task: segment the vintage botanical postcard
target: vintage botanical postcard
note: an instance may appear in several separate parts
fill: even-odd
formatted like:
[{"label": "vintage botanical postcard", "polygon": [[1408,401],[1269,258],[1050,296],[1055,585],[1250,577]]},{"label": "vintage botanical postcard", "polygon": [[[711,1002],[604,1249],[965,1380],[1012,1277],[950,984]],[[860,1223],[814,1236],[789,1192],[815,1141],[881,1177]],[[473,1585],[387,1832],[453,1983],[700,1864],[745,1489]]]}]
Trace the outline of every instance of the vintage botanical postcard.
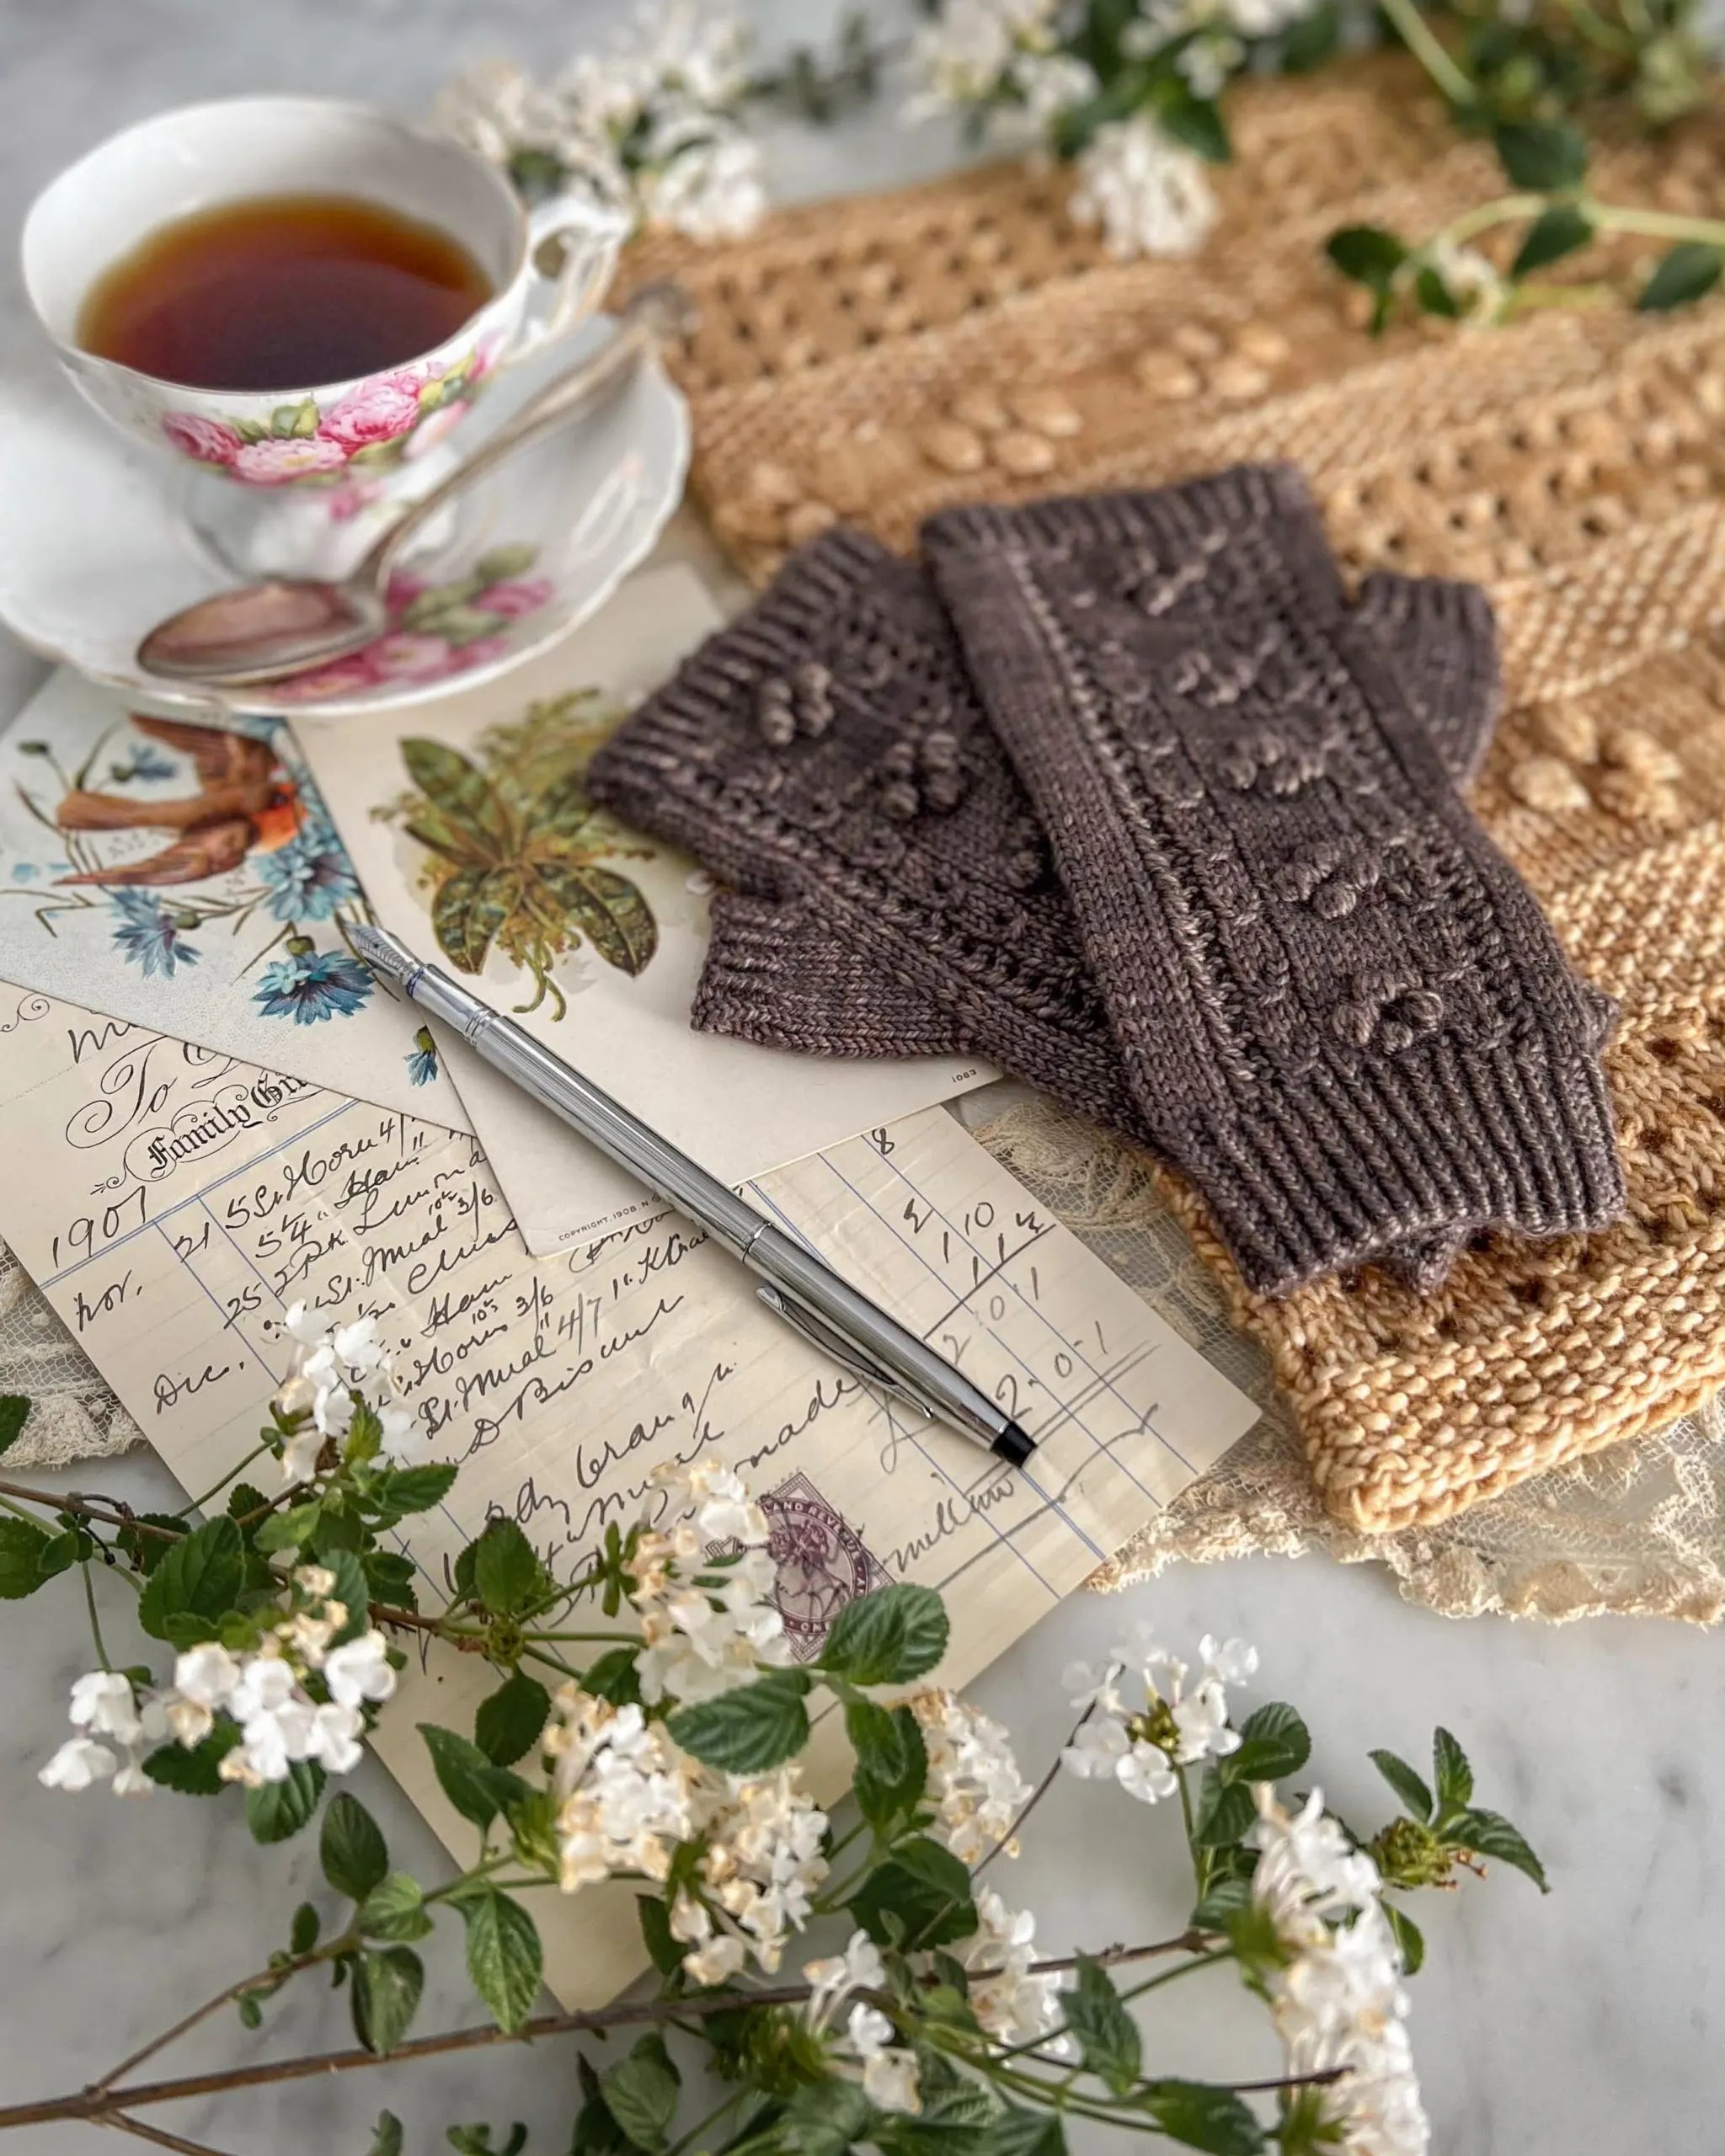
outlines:
[{"label": "vintage botanical postcard", "polygon": [[[636,696],[657,684],[720,617],[694,573],[676,566],[647,572],[625,584],[595,619],[546,659],[504,683],[359,724],[295,720],[301,742],[377,918],[419,953],[435,960],[726,1182],[734,1184],[979,1084],[996,1075],[973,1058],[886,1061],[798,1057],[692,1031],[688,1017],[708,939],[710,879],[684,855],[628,830],[586,798],[587,762]],[[504,1084],[466,1078],[457,1063],[457,1085],[531,1249],[543,1252],[637,1217],[650,1202],[623,1176]]]},{"label": "vintage botanical postcard", "polygon": [[465,1111],[419,1021],[382,993],[344,940],[344,923],[367,916],[359,882],[289,733],[280,722],[244,721],[225,731],[131,711],[118,696],[65,671],[54,675],[0,739],[0,979],[40,994],[71,997],[99,1011],[457,1129],[467,1127]]},{"label": "vintage botanical postcard", "polygon": [[[941,1589],[953,1625],[943,1679],[961,1686],[1063,1598],[1251,1426],[1258,1411],[938,1107],[849,1140],[751,1184],[747,1195],[1003,1404],[1039,1442],[1028,1466],[1015,1470],[943,1428],[873,1396],[763,1308],[743,1267],[676,1215],[640,1223],[537,1262],[528,1257],[474,1140],[40,999],[12,1026],[0,1063],[0,1102],[17,1166],[0,1187],[0,1231],[188,1490],[206,1488],[254,1442],[265,1401],[287,1370],[286,1308],[303,1299],[334,1320],[370,1311],[433,1457],[461,1465],[444,1503],[414,1518],[408,1547],[425,1595],[448,1594],[454,1557],[492,1513],[515,1518],[545,1554],[587,1551],[611,1524],[638,1518],[654,1468],[707,1455],[745,1473],[772,1521],[777,1598],[797,1651],[812,1656],[839,1609],[884,1579],[911,1578]],[[377,1731],[377,1748],[452,1849],[473,1838],[435,1785],[415,1723],[455,1721],[497,1677],[478,1657],[452,1654],[411,1670]],[[637,1972],[644,1956],[628,1889],[584,1891],[545,1925],[549,1983],[570,2004],[598,2003]],[[844,1750],[830,1714],[825,1731],[826,1795],[842,1786]]]}]

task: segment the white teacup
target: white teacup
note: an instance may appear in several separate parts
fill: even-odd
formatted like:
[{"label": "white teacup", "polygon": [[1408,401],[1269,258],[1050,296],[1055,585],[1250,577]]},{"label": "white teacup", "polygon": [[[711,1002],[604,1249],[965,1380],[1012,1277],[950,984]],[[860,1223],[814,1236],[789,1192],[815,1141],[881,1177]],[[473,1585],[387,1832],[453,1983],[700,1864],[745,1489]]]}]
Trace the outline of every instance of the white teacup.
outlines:
[{"label": "white teacup", "polygon": [[[415,462],[445,440],[496,369],[540,349],[590,313],[609,283],[628,223],[624,213],[586,191],[561,194],[527,211],[502,174],[472,152],[378,108],[336,99],[268,96],[222,100],[174,109],[118,133],[67,169],[38,196],[24,222],[22,253],[25,290],[69,379],[104,419],[220,485],[225,503],[205,486],[194,517],[238,568],[317,568],[340,525],[414,482]],[[160,227],[197,211],[259,197],[313,195],[354,196],[439,228],[463,246],[484,270],[494,295],[435,349],[362,377],[261,392],[204,391],[158,379],[80,349],[77,325],[93,283]],[[554,275],[537,267],[542,247],[562,243]]]}]

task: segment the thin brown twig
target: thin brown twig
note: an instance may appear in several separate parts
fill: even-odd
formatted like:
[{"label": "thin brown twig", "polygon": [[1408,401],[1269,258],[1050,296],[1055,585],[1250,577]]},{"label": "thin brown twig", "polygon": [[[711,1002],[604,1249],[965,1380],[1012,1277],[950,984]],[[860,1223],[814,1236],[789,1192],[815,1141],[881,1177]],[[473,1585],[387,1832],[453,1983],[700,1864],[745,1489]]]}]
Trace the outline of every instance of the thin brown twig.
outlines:
[{"label": "thin brown twig", "polygon": [[1073,1742],[1080,1729],[1088,1722],[1097,1705],[1094,1700],[1081,1716],[1048,1769],[1004,1834],[973,1869],[972,1878],[979,1877],[990,1864],[1015,1842],[1026,1821],[1052,1786],[1060,1772],[1062,1754]]},{"label": "thin brown twig", "polygon": [[[386,2055],[356,2048],[115,2089],[112,2075],[77,2094],[0,2109],[0,2131],[69,2120],[107,2123],[123,2111],[443,2054],[567,2034],[596,2033],[625,2026],[663,2025],[686,2017],[700,2019],[741,2008],[803,2004],[810,1995],[810,1986],[800,1983],[685,1999],[626,2002],[606,2008],[538,2017],[511,2033],[489,2025],[403,2041]],[[1194,1949],[1206,1935],[1189,1930],[1174,1938],[1134,1947],[1112,1947],[1091,1958],[1112,1965]],[[1033,1963],[1033,1974],[1067,1973],[1077,1966],[1078,1956],[1061,1956]]]},{"label": "thin brown twig", "polygon": [[7,1481],[0,1481],[0,1494],[36,1504],[54,1511],[63,1512],[131,1530],[142,1535],[170,1541],[184,1539],[185,1531],[166,1529],[125,1513],[109,1510],[93,1504],[75,1494],[45,1491]]},{"label": "thin brown twig", "polygon": [[179,2156],[225,2156],[225,2153],[203,2143],[116,2113],[105,2116],[100,2122],[178,2153]]},{"label": "thin brown twig", "polygon": [[307,1951],[288,1962],[238,1980],[186,2015],[180,2020],[127,2057],[89,2086],[92,2092],[107,2093],[126,2075],[189,2032],[214,2012],[233,2002],[247,1991],[267,1986],[275,1986],[305,1969],[330,1958],[340,1947],[340,1942]]}]

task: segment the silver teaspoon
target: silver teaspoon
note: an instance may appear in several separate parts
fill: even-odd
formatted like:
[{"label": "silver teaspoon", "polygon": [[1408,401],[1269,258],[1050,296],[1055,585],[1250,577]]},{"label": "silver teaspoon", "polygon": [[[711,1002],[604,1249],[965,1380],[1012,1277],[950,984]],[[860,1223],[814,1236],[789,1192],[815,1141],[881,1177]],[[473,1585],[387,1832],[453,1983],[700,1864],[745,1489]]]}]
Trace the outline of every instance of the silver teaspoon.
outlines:
[{"label": "silver teaspoon", "polygon": [[416,531],[527,441],[563,424],[622,383],[644,355],[693,327],[693,305],[678,286],[659,284],[642,288],[622,308],[616,332],[599,352],[557,380],[388,528],[345,578],[336,581],[272,578],[216,595],[174,613],[151,630],[137,648],[138,663],[157,676],[235,690],[278,680],[359,650],[387,630],[384,592],[392,565]]}]

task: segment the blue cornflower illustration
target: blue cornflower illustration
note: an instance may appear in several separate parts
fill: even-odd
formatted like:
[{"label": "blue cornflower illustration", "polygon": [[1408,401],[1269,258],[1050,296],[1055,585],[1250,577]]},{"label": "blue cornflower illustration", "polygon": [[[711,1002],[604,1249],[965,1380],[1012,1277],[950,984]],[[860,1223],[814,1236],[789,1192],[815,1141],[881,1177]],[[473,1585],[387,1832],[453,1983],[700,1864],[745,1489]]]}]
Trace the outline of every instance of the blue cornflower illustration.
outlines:
[{"label": "blue cornflower illustration", "polygon": [[288,957],[269,965],[262,974],[254,998],[264,1015],[290,1017],[298,1024],[311,1024],[336,1015],[349,1016],[360,1010],[373,992],[371,973],[356,959],[341,952],[320,953],[307,946],[305,938],[291,939]]},{"label": "blue cornflower illustration", "polygon": [[428,1027],[420,1027],[414,1035],[414,1050],[405,1058],[411,1083],[416,1086],[433,1082],[438,1075],[439,1065],[435,1043]]},{"label": "blue cornflower illustration", "polygon": [[11,872],[13,878],[19,881],[34,880],[41,872],[36,865],[20,862],[13,864]]},{"label": "blue cornflower illustration", "polygon": [[255,857],[258,872],[270,894],[269,908],[276,919],[285,921],[330,919],[343,904],[357,900],[360,890],[347,856],[331,826],[313,820],[277,851]]},{"label": "blue cornflower illustration", "polygon": [[175,764],[147,743],[141,743],[131,751],[127,760],[110,762],[108,776],[109,783],[118,784],[137,781],[158,781],[172,779],[178,776]]},{"label": "blue cornflower illustration", "polygon": [[179,917],[170,917],[155,896],[142,891],[122,889],[109,892],[109,902],[121,919],[113,931],[115,943],[126,959],[139,965],[146,976],[158,974],[172,979],[177,965],[188,967],[199,962],[199,950],[184,941]]}]

